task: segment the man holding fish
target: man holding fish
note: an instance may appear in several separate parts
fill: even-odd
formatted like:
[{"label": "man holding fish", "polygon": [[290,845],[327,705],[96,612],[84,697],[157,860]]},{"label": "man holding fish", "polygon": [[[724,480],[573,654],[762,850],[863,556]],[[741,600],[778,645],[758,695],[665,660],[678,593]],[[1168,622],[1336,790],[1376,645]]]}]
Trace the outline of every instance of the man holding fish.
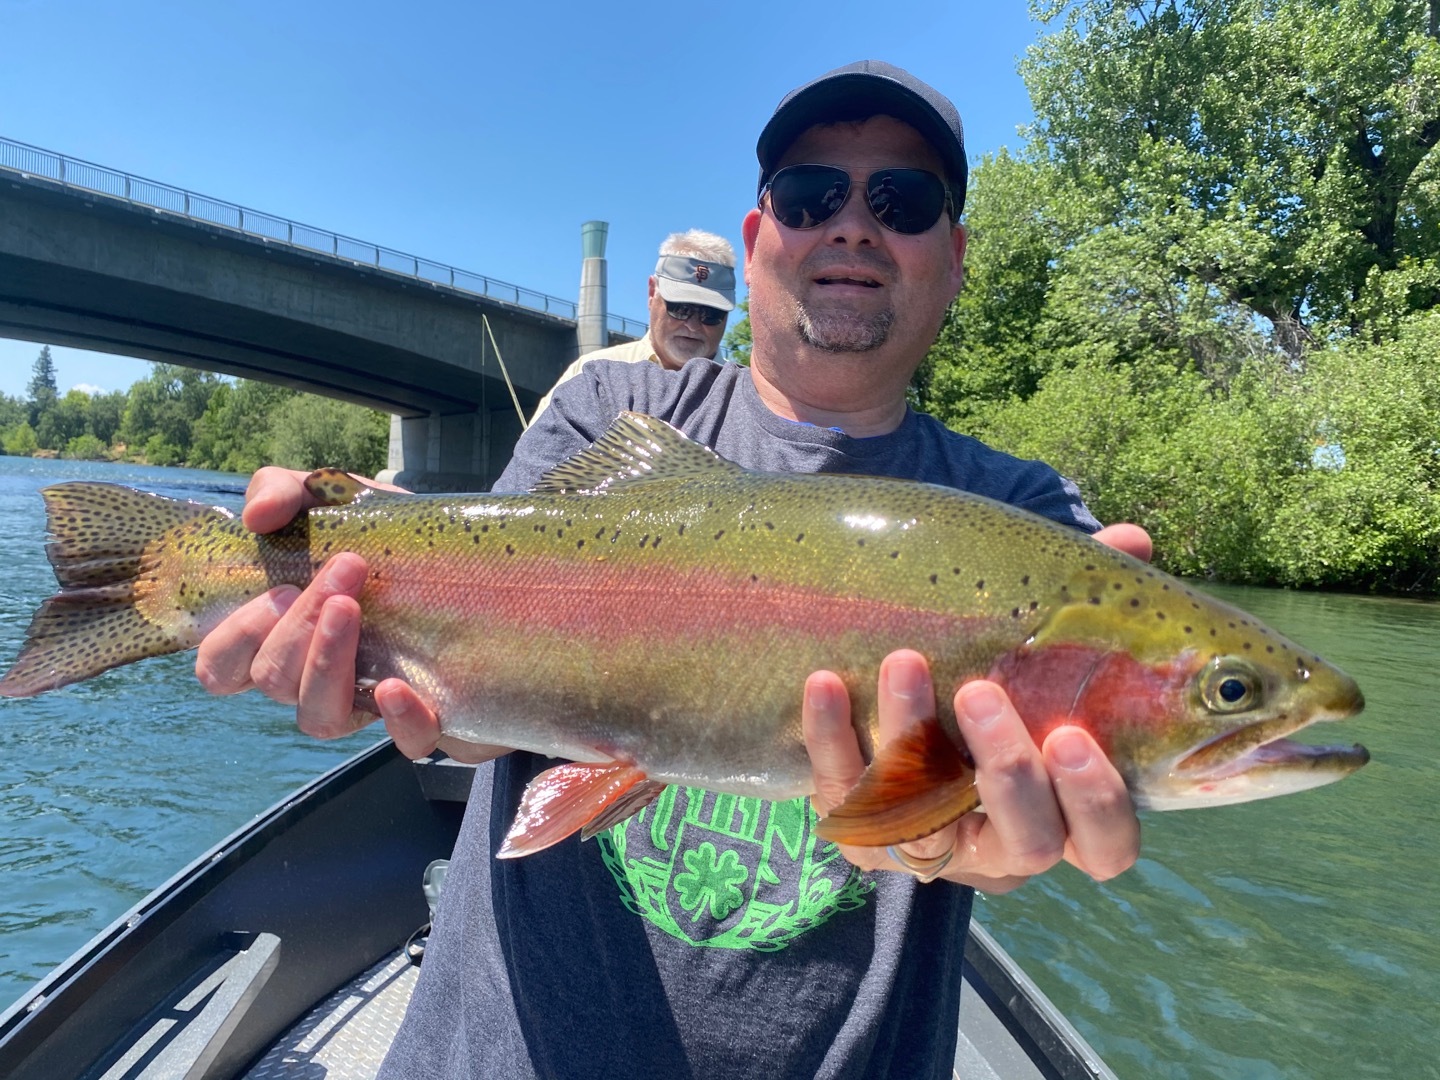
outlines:
[{"label": "man holding fish", "polygon": [[[415,999],[382,1073],[386,1078],[486,1076],[949,1076],[954,1049],[963,943],[974,888],[1005,892],[1064,858],[1100,881],[1126,870],[1138,856],[1139,827],[1122,778],[1084,729],[1060,725],[1037,746],[1001,688],[976,680],[955,693],[954,711],[984,807],[924,838],[884,847],[832,846],[819,838],[806,800],[770,802],[671,786],[633,817],[604,827],[593,844],[572,837],[528,859],[493,859],[523,790],[552,760],[441,739],[435,715],[414,688],[395,678],[375,687],[374,700],[399,748],[414,757],[440,746],[460,759],[496,761],[480,768]],[[759,137],[760,199],[742,223],[754,351],[749,369],[695,361],[676,373],[650,365],[600,364],[556,390],[554,402],[522,438],[497,490],[521,490],[598,438],[622,410],[652,414],[752,470],[883,474],[964,488],[1037,511],[1145,559],[1149,539],[1132,525],[1100,530],[1072,486],[1046,467],[1000,455],[908,409],[905,392],[963,278],[966,160],[959,114],[939,92],[893,66],[870,60],[831,72],[787,95]],[[278,588],[246,605],[203,640],[196,673],[213,694],[254,688],[296,707],[301,729],[323,738],[350,732],[364,559],[337,555],[307,589]],[[814,778],[813,810],[824,817],[855,785],[866,765],[850,714],[852,696],[839,675],[821,670],[797,687]],[[885,659],[875,693],[881,744],[936,714],[935,689],[924,657],[902,650]],[[252,481],[244,522],[259,533],[276,530],[313,501],[298,474],[267,468]]]}]

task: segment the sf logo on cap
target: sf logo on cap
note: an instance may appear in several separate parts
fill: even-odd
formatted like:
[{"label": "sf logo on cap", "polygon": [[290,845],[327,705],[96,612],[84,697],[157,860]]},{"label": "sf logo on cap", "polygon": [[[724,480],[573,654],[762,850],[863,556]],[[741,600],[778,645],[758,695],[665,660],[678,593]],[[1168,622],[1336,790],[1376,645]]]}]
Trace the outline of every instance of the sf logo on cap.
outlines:
[{"label": "sf logo on cap", "polygon": [[694,269],[694,275],[697,282],[702,282],[707,279],[710,274],[709,266],[703,264],[697,264]]}]

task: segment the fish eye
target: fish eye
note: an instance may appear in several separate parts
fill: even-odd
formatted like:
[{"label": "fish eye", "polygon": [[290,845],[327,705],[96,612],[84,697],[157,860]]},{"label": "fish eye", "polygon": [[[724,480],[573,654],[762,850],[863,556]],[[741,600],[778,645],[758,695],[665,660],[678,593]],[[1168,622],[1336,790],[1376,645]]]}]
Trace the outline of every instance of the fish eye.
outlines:
[{"label": "fish eye", "polygon": [[1217,658],[1202,677],[1200,689],[1206,706],[1214,712],[1227,713],[1241,712],[1253,708],[1259,703],[1261,684],[1258,674],[1235,658]]}]

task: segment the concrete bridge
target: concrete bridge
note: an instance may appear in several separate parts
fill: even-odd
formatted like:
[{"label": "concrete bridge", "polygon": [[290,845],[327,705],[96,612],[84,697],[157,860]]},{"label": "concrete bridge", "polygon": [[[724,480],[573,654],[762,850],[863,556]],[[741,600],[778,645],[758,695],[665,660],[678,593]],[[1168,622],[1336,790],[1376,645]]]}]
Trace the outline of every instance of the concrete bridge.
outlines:
[{"label": "concrete bridge", "polygon": [[579,304],[0,138],[0,335],[156,360],[292,386],[392,413],[389,476],[413,490],[475,490],[489,486],[505,464],[527,416],[566,365],[583,351],[639,337],[645,325],[605,315],[604,223],[587,224]]}]

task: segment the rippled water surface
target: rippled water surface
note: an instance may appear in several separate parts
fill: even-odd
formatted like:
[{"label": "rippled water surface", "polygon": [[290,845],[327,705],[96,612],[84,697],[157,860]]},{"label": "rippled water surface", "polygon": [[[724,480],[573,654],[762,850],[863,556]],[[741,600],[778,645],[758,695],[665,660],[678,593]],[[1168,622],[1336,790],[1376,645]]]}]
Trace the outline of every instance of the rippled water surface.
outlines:
[{"label": "rippled water surface", "polygon": [[[1283,799],[1215,810],[1146,815],[1143,861],[1121,879],[1100,886],[1064,867],[1011,896],[979,900],[979,915],[1125,1080],[1216,1078],[1247,1080],[1436,1077],[1440,1009],[1440,777],[1434,716],[1440,705],[1440,604],[1246,589],[1213,589],[1353,672],[1370,702],[1362,718],[1316,733],[1315,741],[1364,742],[1375,755],[1371,765],[1341,784]],[[338,743],[318,743],[296,732],[291,713],[252,694],[213,700],[200,692],[189,655],[151,660],[36,699],[0,702],[0,1009],[170,875],[289,791],[374,740],[368,732]],[[0,457],[0,661],[15,656],[32,610],[54,587],[43,552],[40,486],[63,479],[103,479],[232,507],[239,505],[245,479],[221,474]]]}]

